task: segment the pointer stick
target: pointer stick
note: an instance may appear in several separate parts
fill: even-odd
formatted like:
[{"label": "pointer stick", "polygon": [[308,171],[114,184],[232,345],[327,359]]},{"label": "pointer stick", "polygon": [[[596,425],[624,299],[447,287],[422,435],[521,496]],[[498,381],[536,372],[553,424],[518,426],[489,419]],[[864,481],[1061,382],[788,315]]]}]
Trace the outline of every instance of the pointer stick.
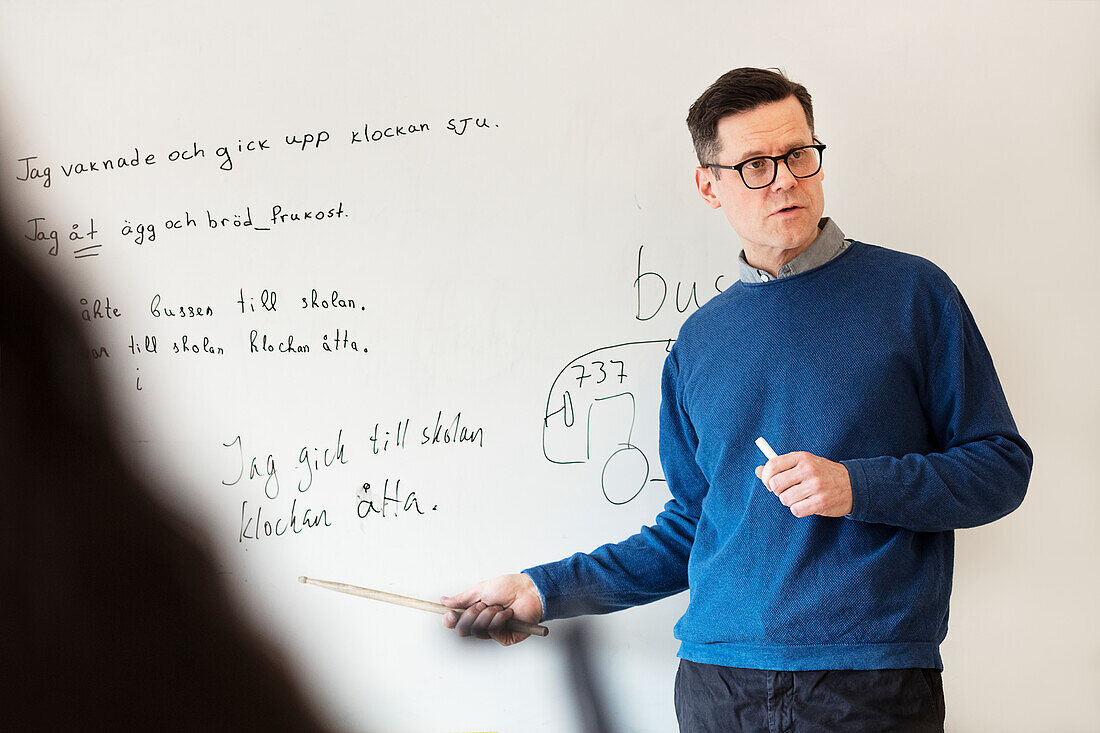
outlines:
[{"label": "pointer stick", "polygon": [[[314,579],[303,576],[298,576],[299,582],[316,586],[339,592],[443,615],[450,609],[460,613],[466,609],[448,607],[441,604],[343,583]],[[506,626],[508,630],[546,637],[549,631],[547,627],[517,620],[513,618],[508,621]]]}]

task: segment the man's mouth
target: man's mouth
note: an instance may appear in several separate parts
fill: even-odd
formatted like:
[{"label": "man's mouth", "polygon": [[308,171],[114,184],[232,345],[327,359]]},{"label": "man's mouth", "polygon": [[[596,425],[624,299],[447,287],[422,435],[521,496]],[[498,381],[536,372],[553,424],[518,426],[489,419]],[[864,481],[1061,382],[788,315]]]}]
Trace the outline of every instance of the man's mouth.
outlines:
[{"label": "man's mouth", "polygon": [[774,212],[772,214],[780,214],[787,213],[801,209],[802,207],[795,205],[790,205],[792,206],[785,207]]}]

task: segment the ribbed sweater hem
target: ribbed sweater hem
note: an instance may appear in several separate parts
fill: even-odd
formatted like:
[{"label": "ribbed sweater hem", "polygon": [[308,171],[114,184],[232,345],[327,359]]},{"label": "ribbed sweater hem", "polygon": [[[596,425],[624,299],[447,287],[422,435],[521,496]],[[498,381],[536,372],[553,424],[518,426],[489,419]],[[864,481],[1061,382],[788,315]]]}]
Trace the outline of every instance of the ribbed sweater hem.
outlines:
[{"label": "ribbed sweater hem", "polygon": [[709,643],[683,642],[677,656],[692,662],[743,668],[783,671],[830,670],[862,670],[919,668],[944,669],[937,642],[881,643],[877,644],[766,646],[741,644],[725,642]]}]

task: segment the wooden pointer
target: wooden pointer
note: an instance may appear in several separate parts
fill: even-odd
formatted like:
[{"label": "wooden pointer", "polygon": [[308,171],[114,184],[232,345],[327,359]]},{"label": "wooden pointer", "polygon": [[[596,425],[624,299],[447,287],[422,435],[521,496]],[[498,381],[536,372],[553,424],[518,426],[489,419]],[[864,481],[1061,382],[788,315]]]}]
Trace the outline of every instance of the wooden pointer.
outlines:
[{"label": "wooden pointer", "polygon": [[[316,586],[339,592],[434,613],[442,615],[451,610],[460,613],[466,609],[448,607],[441,604],[343,583],[309,578],[305,576],[298,576],[299,582]],[[508,621],[506,625],[507,630],[545,637],[550,632],[547,627],[518,620],[513,618]]]}]

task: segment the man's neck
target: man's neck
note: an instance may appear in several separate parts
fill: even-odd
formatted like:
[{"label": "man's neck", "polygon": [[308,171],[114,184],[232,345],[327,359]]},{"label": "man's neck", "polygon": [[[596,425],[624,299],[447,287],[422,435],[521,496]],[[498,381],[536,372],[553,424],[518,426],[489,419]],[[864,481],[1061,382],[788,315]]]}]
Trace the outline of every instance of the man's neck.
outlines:
[{"label": "man's neck", "polygon": [[751,247],[747,245],[744,247],[745,257],[748,263],[754,268],[765,271],[774,278],[782,267],[793,260],[808,249],[817,238],[821,230],[815,226],[811,239],[794,249],[786,249],[771,247]]}]

